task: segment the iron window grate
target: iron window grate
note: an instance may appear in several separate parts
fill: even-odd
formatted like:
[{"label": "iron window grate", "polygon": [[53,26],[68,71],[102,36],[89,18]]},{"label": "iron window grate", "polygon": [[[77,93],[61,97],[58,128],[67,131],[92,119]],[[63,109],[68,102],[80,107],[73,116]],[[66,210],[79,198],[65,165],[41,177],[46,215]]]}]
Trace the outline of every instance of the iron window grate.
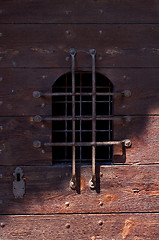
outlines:
[{"label": "iron window grate", "polygon": [[[92,72],[76,72],[74,84],[72,84],[72,76],[70,72],[60,77],[55,83],[52,90],[54,94],[52,97],[52,113],[53,117],[52,126],[52,142],[54,146],[52,147],[53,159],[53,164],[68,163],[72,163],[73,146],[75,149],[75,158],[77,164],[92,164],[92,148],[93,150],[92,139],[94,134],[95,143],[102,142],[111,141],[113,137],[112,120],[108,120],[112,115],[113,97],[110,93],[114,92],[111,82],[104,76],[96,72],[96,83],[92,81]],[[113,150],[113,146],[101,146],[95,145],[95,152],[96,164],[106,164],[112,162]],[[71,145],[74,138],[75,146]],[[95,109],[95,113],[93,113],[93,109]],[[93,103],[95,107],[92,107]]]}]

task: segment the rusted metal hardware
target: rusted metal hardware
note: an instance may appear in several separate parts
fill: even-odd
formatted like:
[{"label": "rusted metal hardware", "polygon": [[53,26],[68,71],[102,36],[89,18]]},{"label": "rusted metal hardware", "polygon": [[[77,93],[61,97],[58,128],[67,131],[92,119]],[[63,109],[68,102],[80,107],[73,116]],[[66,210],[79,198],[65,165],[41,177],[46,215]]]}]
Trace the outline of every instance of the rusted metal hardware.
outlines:
[{"label": "rusted metal hardware", "polygon": [[[96,141],[96,109],[96,83],[95,66],[95,62],[96,50],[94,49],[92,49],[89,51],[92,58],[92,142],[95,143]],[[95,148],[95,144],[93,144],[92,147],[92,177],[90,181],[89,182],[90,188],[93,189],[96,187],[96,175],[95,158],[95,153],[96,149]]]},{"label": "rusted metal hardware", "polygon": [[70,49],[70,53],[72,61],[72,143],[73,141],[72,150],[72,178],[70,182],[70,187],[73,189],[77,188],[76,187],[76,165],[75,160],[76,162],[75,155],[75,149],[76,151],[75,144],[75,62],[76,50],[74,49]]},{"label": "rusted metal hardware", "polygon": [[[51,96],[49,97],[54,96],[72,96],[72,93],[70,92],[67,93],[63,92],[59,93],[61,92],[55,93],[43,93],[38,91],[34,91],[33,93],[33,97],[36,98],[40,98],[42,96]],[[98,95],[103,96],[119,96],[130,97],[131,95],[131,91],[129,90],[124,90],[121,92],[114,92],[116,93],[109,92],[105,93],[107,92],[96,93],[93,95],[100,96]],[[86,93],[74,93],[76,97],[77,96],[92,96],[93,94],[94,93],[86,92],[88,93],[84,92]]]},{"label": "rusted metal hardware", "polygon": [[33,146],[36,148],[40,148],[41,146],[41,142],[39,140],[35,140],[33,143]]},{"label": "rusted metal hardware", "polygon": [[[42,144],[39,140],[35,140],[33,143],[33,145],[35,148],[39,148],[43,145],[44,146],[106,146],[117,145],[124,144],[125,147],[131,147],[132,144],[130,139],[123,139],[125,140],[117,141],[113,141],[97,142],[62,142],[44,143]],[[37,144],[37,145],[35,144],[36,142]]]},{"label": "rusted metal hardware", "polygon": [[[35,122],[49,121],[53,121],[56,120],[54,121],[58,120],[56,121],[62,120],[60,121],[67,120],[72,120],[72,117],[63,116],[55,117],[43,117],[39,115],[37,115],[33,118]],[[131,116],[107,116],[101,115],[103,116],[98,115],[97,117],[96,115],[96,120],[113,120],[120,119],[124,122],[131,122]],[[81,116],[75,116],[74,119],[77,120],[92,120],[93,118],[89,116],[79,115]]]},{"label": "rusted metal hardware", "polygon": [[22,168],[18,167],[17,167],[14,172],[13,175],[15,178],[15,180],[13,182],[13,193],[16,199],[17,198],[23,198],[23,197],[25,193],[25,183],[23,179],[23,174],[24,176]]}]

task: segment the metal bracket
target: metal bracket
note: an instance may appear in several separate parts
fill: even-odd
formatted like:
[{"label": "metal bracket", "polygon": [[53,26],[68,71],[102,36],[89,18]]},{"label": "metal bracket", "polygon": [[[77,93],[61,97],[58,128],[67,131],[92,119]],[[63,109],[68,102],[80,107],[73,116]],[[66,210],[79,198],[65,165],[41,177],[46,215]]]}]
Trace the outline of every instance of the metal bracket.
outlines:
[{"label": "metal bracket", "polygon": [[25,193],[25,183],[23,179],[23,175],[24,175],[22,168],[18,167],[17,167],[14,172],[13,175],[15,178],[15,180],[13,182],[13,193],[16,199],[17,198],[23,198],[23,197]]}]

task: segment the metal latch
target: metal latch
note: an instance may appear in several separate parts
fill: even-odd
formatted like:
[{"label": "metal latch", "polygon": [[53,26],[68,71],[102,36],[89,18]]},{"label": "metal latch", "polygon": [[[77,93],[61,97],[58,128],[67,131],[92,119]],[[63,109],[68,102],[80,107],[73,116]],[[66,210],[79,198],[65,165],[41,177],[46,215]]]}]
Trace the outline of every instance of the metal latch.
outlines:
[{"label": "metal latch", "polygon": [[14,172],[13,175],[15,178],[15,180],[13,182],[13,193],[16,199],[17,198],[23,198],[23,197],[25,193],[25,183],[23,177],[24,174],[22,168],[18,167],[17,167]]}]

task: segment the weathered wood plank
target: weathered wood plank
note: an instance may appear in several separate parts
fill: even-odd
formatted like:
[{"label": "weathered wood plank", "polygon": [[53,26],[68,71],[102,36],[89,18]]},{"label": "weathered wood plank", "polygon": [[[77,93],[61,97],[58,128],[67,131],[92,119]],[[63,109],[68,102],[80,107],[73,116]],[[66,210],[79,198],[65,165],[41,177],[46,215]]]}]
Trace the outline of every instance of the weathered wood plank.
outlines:
[{"label": "weathered wood plank", "polygon": [[0,172],[3,176],[0,180],[0,188],[2,189],[0,193],[0,199],[3,201],[0,206],[0,214],[33,214],[37,213],[41,214],[60,213],[102,213],[125,212],[159,212],[159,165],[139,166],[135,165],[133,166],[103,166],[97,169],[97,191],[92,191],[89,187],[89,181],[91,177],[91,168],[87,166],[77,169],[80,185],[78,193],[70,188],[69,184],[71,176],[71,167],[51,167],[47,166],[39,167],[22,167],[24,172],[24,176],[26,184],[26,192],[23,199],[15,199],[13,193],[12,187],[14,167],[1,167]]},{"label": "weathered wood plank", "polygon": [[122,1],[118,0],[113,0],[111,1],[107,0],[91,1],[87,0],[83,2],[81,0],[76,2],[72,1],[45,0],[45,2],[41,0],[37,1],[33,1],[21,0],[20,2],[17,0],[11,0],[7,1],[1,1],[1,23],[64,23],[68,22],[75,23],[114,23],[118,22],[125,23],[159,23],[159,6],[158,1],[154,0],[146,0],[148,1],[141,0],[137,1],[125,0]]},{"label": "weathered wood plank", "polygon": [[91,67],[91,60],[88,51],[92,48],[96,48],[97,52],[97,67],[159,67],[159,45],[158,41],[159,37],[159,24],[146,24],[142,25],[132,24],[116,24],[112,25],[108,24],[104,25],[92,24],[86,24],[82,25],[76,24],[70,25],[72,24],[39,24],[41,25],[33,24],[2,24],[1,29],[2,35],[0,39],[1,46],[0,55],[0,67],[68,67],[70,64],[69,53],[69,49],[73,47],[77,49],[79,52],[77,56],[77,67]]},{"label": "weathered wood plank", "polygon": [[[0,83],[0,101],[4,101],[0,106],[1,116],[13,116],[44,115],[52,115],[52,99],[49,97],[42,97],[38,99],[33,98],[33,91],[50,92],[52,91],[52,87],[55,81],[62,75],[70,71],[71,66],[69,69],[8,69],[1,69],[1,73],[0,78],[2,80]],[[132,94],[131,97],[121,97],[121,96],[114,98],[114,115],[136,115],[159,114],[159,108],[158,104],[159,100],[159,86],[158,81],[159,69],[101,69],[97,69],[98,72],[106,76],[112,83],[114,87],[114,92],[120,92],[124,90],[130,90]],[[81,69],[84,70],[91,70],[89,69]]]},{"label": "weathered wood plank", "polygon": [[20,164],[23,165],[52,165],[52,157],[51,148],[44,152],[43,148],[37,149],[33,148],[33,141],[40,138],[44,141],[49,141],[51,133],[51,123],[43,124],[35,124],[32,117],[26,117],[28,118],[23,117],[19,118],[13,117],[8,118],[0,118],[1,133],[0,146],[0,150],[1,155],[0,160],[0,165],[16,165]]},{"label": "weathered wood plank", "polygon": [[[52,137],[52,133],[51,122],[47,122],[37,123],[33,122],[33,117],[19,117],[21,118],[13,117],[4,118],[0,118],[1,133],[1,137],[0,144],[1,154],[0,165],[52,165],[52,148],[43,146],[44,142],[51,142]],[[135,163],[142,164],[159,163],[158,155],[159,137],[159,117],[151,117],[133,117],[126,123],[126,119],[118,118],[114,120],[114,129],[113,127],[114,140],[130,139],[132,142],[132,147],[126,150],[126,158],[122,152],[122,147],[121,145],[114,147],[114,155],[113,162],[119,164],[123,163],[130,164]],[[33,148],[33,140],[38,140],[42,142],[42,148]],[[103,141],[104,139],[100,140]]]},{"label": "weathered wood plank", "polygon": [[3,240],[14,239],[37,239],[41,240],[50,239],[72,240],[76,239],[81,240],[100,240],[111,240],[109,239],[122,240],[126,239],[129,240],[147,240],[158,239],[159,233],[159,221],[158,223],[159,214],[119,214],[121,215],[113,214],[91,214],[85,215],[81,214],[77,215],[63,215],[41,216],[0,216],[1,221],[3,226],[4,226],[1,230],[1,237]]}]

